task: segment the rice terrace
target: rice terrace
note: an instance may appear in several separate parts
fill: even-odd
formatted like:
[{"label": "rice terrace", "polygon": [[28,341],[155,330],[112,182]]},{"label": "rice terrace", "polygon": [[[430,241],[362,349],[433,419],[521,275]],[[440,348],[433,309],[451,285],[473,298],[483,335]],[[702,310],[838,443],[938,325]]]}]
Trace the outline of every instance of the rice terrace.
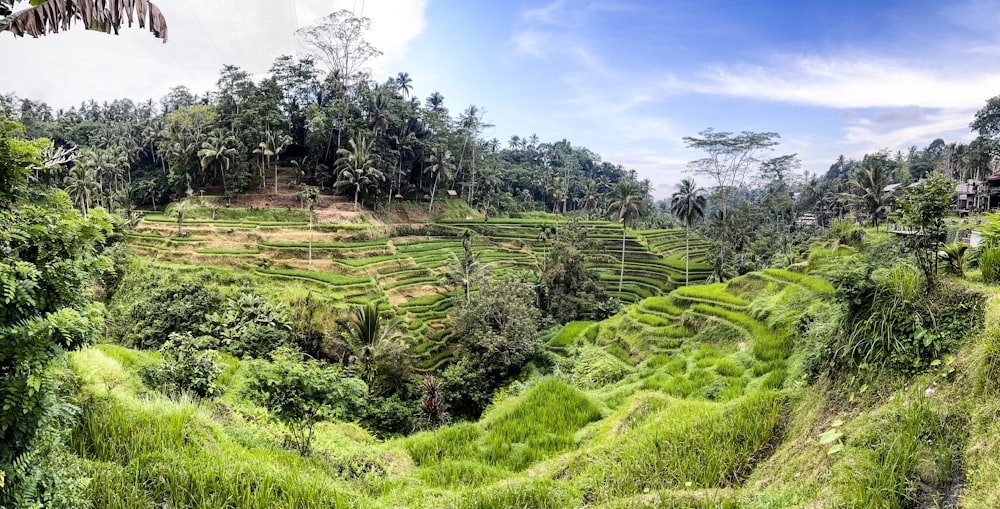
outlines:
[{"label": "rice terrace", "polygon": [[0,508],[535,508],[906,509],[1000,507],[1000,104],[988,4],[781,4],[527,1],[523,2],[251,0],[0,0],[0,130]]}]

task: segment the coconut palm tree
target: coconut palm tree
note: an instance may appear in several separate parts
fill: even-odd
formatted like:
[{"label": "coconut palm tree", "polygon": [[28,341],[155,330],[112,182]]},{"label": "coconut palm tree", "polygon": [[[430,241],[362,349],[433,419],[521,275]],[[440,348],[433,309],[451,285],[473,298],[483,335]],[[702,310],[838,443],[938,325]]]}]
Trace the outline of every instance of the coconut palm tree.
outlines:
[{"label": "coconut palm tree", "polygon": [[220,172],[223,188],[223,194],[227,193],[226,179],[225,177],[226,173],[230,168],[238,152],[234,147],[236,140],[231,136],[224,136],[221,131],[215,130],[202,144],[201,148],[197,153],[203,171],[213,167]]},{"label": "coconut palm tree", "polygon": [[405,347],[403,331],[404,323],[402,319],[398,317],[387,318],[380,313],[376,302],[371,302],[367,304],[353,308],[347,331],[344,334],[344,340],[351,354],[350,361],[360,366],[362,371],[362,377],[368,385],[370,395],[375,393],[375,378],[377,374],[379,363]]},{"label": "coconut palm tree", "polygon": [[409,74],[405,72],[399,72],[395,80],[396,82],[398,92],[404,96],[409,98],[412,87],[412,78],[410,78]]},{"label": "coconut palm tree", "polygon": [[645,197],[640,193],[640,189],[636,182],[626,179],[618,182],[612,189],[611,200],[608,207],[608,214],[621,222],[623,229],[620,276],[618,293],[620,297],[622,291],[625,259],[625,251],[627,230],[634,222],[645,214]]},{"label": "coconut palm tree", "polygon": [[679,189],[671,197],[671,211],[685,226],[685,285],[689,285],[689,261],[690,257],[689,236],[690,230],[694,223],[704,217],[704,211],[707,205],[707,201],[694,181],[690,179],[683,179],[679,185]]},{"label": "coconut palm tree", "polygon": [[599,206],[602,197],[597,182],[592,179],[588,179],[583,185],[581,189],[581,196],[577,198],[577,204],[586,211],[587,219],[591,219],[591,211]]},{"label": "coconut palm tree", "polygon": [[33,1],[31,7],[14,13],[10,12],[12,5],[22,0],[8,0],[0,2],[0,33],[7,31],[19,37],[27,36],[38,37],[68,29],[73,21],[82,21],[87,29],[117,34],[125,21],[130,27],[136,20],[141,28],[148,26],[151,33],[166,43],[168,31],[166,20],[159,8],[147,0],[115,0],[107,1],[87,0],[58,1],[54,0]]},{"label": "coconut palm tree", "polygon": [[383,172],[374,167],[373,142],[362,136],[356,140],[352,139],[348,140],[350,149],[338,149],[339,157],[336,162],[339,172],[335,188],[352,188],[354,192],[354,208],[358,211],[358,198],[362,190],[370,187],[378,182],[386,180]]},{"label": "coconut palm tree", "polygon": [[450,152],[446,151],[440,153],[436,150],[432,150],[427,160],[428,166],[426,166],[424,171],[433,177],[433,183],[430,198],[429,212],[433,210],[433,205],[439,181],[442,175],[447,179],[452,178],[454,173],[454,166],[453,159]]},{"label": "coconut palm tree", "polygon": [[849,183],[852,193],[852,203],[868,216],[872,222],[873,226],[878,226],[878,218],[892,195],[884,189],[890,184],[890,173],[883,158],[873,157],[863,166],[858,169],[854,178]]},{"label": "coconut palm tree", "polygon": [[77,163],[70,170],[65,182],[67,192],[73,201],[79,205],[84,216],[87,216],[94,196],[98,191],[99,186],[95,176],[95,170],[91,167]]}]

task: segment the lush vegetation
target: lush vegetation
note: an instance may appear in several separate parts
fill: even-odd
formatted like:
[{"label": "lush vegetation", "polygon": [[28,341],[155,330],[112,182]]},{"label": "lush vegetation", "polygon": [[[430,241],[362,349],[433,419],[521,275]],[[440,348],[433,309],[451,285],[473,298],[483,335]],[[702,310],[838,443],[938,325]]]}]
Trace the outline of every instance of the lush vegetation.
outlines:
[{"label": "lush vegetation", "polygon": [[[687,179],[668,203],[652,204],[649,183],[581,148],[514,137],[507,146],[479,138],[487,121],[474,105],[452,120],[437,92],[423,104],[409,97],[409,75],[376,84],[356,66],[322,73],[313,60],[282,57],[261,81],[236,68],[224,68],[217,91],[202,99],[176,88],[156,107],[123,101],[53,113],[43,104],[1,99],[0,126],[0,507],[603,507],[879,507],[996,507],[1000,480],[1000,291],[1000,216],[985,216],[980,247],[970,248],[951,213],[952,178],[982,166],[976,157],[955,160],[943,141],[905,157],[869,153],[859,162],[839,160],[826,176],[795,182],[796,156],[765,157],[777,144],[777,133],[704,131],[683,141],[704,154],[690,168],[714,186],[705,191]],[[339,12],[299,34],[323,56],[323,32],[342,28],[359,38],[366,21]],[[992,100],[973,122],[978,150],[990,153],[1000,101]],[[363,42],[354,47],[362,63],[375,50]]]}]

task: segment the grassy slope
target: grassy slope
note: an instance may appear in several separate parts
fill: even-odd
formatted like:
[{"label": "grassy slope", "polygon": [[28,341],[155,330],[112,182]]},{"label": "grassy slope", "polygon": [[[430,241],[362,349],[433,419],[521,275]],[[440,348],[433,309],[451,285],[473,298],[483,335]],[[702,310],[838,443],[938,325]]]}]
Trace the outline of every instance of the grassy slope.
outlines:
[{"label": "grassy slope", "polygon": [[[437,432],[445,456],[438,461],[431,432],[381,442],[351,424],[324,423],[319,430],[316,455],[303,459],[283,446],[285,431],[262,410],[238,398],[243,366],[234,359],[225,380],[231,390],[220,400],[200,403],[170,400],[143,388],[134,373],[157,359],[153,355],[106,345],[71,354],[71,367],[80,377],[85,419],[73,442],[92,478],[95,507],[195,506],[202,507],[752,507],[988,507],[1000,506],[1000,423],[1000,334],[988,332],[967,342],[952,361],[916,378],[869,387],[844,381],[805,385],[799,378],[801,355],[792,328],[805,308],[829,299],[829,283],[797,273],[767,270],[729,283],[650,298],[601,323],[574,322],[552,337],[545,354],[563,375],[515,385],[476,423],[455,423]],[[990,296],[987,332],[1000,330],[1000,291],[980,286]],[[408,303],[416,310],[438,306],[442,297],[432,296]],[[831,443],[821,443],[820,434],[833,430],[843,434]]]},{"label": "grassy slope", "polygon": [[[279,296],[289,288],[296,294],[316,290],[331,306],[342,307],[376,301],[393,305],[410,325],[410,334],[417,338],[417,368],[430,372],[452,361],[455,349],[445,332],[451,301],[445,276],[452,253],[460,253],[463,245],[457,235],[468,230],[479,234],[472,248],[487,267],[498,272],[534,268],[547,250],[550,242],[538,238],[541,227],[555,225],[560,218],[544,214],[528,219],[492,219],[486,224],[460,200],[444,200],[436,206],[436,223],[390,239],[390,229],[365,223],[346,225],[319,225],[310,230],[304,210],[199,208],[188,210],[184,227],[187,237],[176,238],[176,225],[170,217],[151,215],[126,237],[133,251],[157,262],[161,268],[202,267],[228,273],[232,269],[255,276],[256,286]],[[627,247],[622,301],[631,302],[666,293],[684,281],[683,230],[630,231]],[[602,220],[586,222],[593,237],[603,244],[592,254],[599,255],[593,266],[612,295],[618,295],[620,255],[604,255],[619,252],[621,229]],[[691,282],[705,279],[711,268],[701,262],[703,241],[695,239],[692,244]],[[416,204],[395,204],[394,219],[408,210],[416,215]]]}]

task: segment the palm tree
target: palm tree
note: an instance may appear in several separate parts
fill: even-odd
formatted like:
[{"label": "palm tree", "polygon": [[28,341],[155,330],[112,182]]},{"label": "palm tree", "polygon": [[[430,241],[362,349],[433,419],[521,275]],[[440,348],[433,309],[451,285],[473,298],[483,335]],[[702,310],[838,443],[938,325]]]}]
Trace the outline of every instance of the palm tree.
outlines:
[{"label": "palm tree", "polygon": [[689,261],[690,257],[689,236],[691,226],[697,221],[704,217],[704,211],[707,205],[707,201],[694,181],[690,179],[683,179],[680,184],[678,191],[671,196],[671,211],[685,226],[685,285],[689,285]]},{"label": "palm tree", "polygon": [[7,2],[0,3],[0,33],[9,31],[16,36],[22,37],[26,35],[37,37],[69,28],[70,22],[76,20],[82,21],[88,29],[117,34],[125,21],[130,27],[135,20],[142,27],[148,26],[151,33],[166,43],[168,32],[166,20],[158,7],[147,0],[117,0],[110,2],[99,2],[95,0],[74,0],[70,2],[49,0],[39,2],[32,2],[32,6],[12,14]]},{"label": "palm tree", "polygon": [[592,179],[588,179],[583,185],[581,189],[580,188],[581,194],[576,200],[578,207],[583,208],[586,212],[588,221],[591,218],[591,211],[596,208],[597,208],[601,200],[601,193],[596,182]]},{"label": "palm tree", "polygon": [[183,201],[179,201],[174,204],[172,209],[169,213],[170,216],[176,217],[177,221],[177,237],[183,237],[182,224],[185,210],[187,206],[187,203]]},{"label": "palm tree", "polygon": [[92,202],[93,196],[98,190],[99,186],[95,177],[95,172],[93,168],[78,162],[70,170],[65,182],[67,192],[75,203],[79,205],[84,216],[88,215],[89,209]]},{"label": "palm tree", "polygon": [[223,188],[223,193],[227,194],[226,180],[225,176],[237,154],[237,150],[233,146],[236,140],[231,136],[223,136],[221,132],[216,131],[202,144],[202,148],[197,153],[203,171],[211,167],[217,168],[220,172]]},{"label": "palm tree", "polygon": [[399,72],[396,78],[396,83],[398,92],[408,98],[412,89],[412,80],[407,72]]},{"label": "palm tree", "polygon": [[433,205],[439,181],[443,174],[447,180],[452,178],[454,166],[451,153],[447,151],[439,155],[436,151],[432,151],[427,160],[429,164],[424,171],[433,176],[433,183],[430,198],[429,212],[433,211]]},{"label": "palm tree", "polygon": [[613,188],[608,213],[622,223],[623,230],[620,277],[618,293],[620,298],[623,286],[626,238],[627,230],[636,220],[645,214],[645,197],[640,192],[639,186],[632,180],[621,180]]},{"label": "palm tree", "polygon": [[462,237],[463,251],[463,256],[459,257],[455,252],[450,253],[452,260],[448,267],[447,277],[454,284],[463,288],[466,304],[471,301],[471,289],[482,279],[484,272],[480,259],[480,253],[475,253],[472,249],[472,237],[467,233]]},{"label": "palm tree", "polygon": [[334,187],[343,188],[354,188],[354,208],[358,211],[358,198],[362,190],[366,189],[379,181],[386,180],[383,172],[374,167],[373,143],[362,136],[357,141],[353,139],[347,140],[351,149],[338,149],[339,159],[335,162],[340,171]]},{"label": "palm tree", "polygon": [[852,192],[852,202],[870,217],[873,225],[878,227],[878,217],[892,195],[890,191],[884,190],[890,184],[890,174],[883,159],[878,157],[872,157],[868,163],[858,169],[854,179],[849,182]]},{"label": "palm tree", "polygon": [[404,327],[404,322],[400,317],[385,318],[379,311],[377,303],[370,302],[366,305],[355,307],[352,311],[352,316],[348,324],[348,329],[344,335],[345,342],[351,354],[350,361],[361,366],[363,378],[368,385],[370,395],[375,393],[375,377],[378,371],[378,364],[391,355],[405,348],[402,331]]},{"label": "palm tree", "polygon": [[437,113],[443,111],[443,105],[444,97],[439,91],[435,91],[427,98],[426,102],[431,111]]}]

